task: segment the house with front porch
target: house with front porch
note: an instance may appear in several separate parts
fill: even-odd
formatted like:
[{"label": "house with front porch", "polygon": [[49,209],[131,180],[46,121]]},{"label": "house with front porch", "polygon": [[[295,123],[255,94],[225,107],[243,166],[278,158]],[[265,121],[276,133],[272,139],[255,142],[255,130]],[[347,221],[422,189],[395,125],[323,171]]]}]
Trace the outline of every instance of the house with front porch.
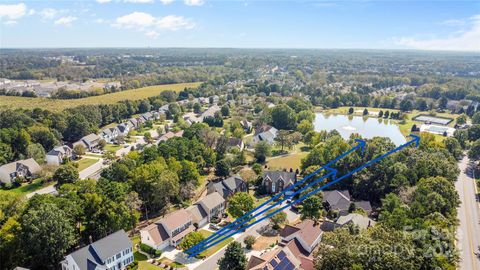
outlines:
[{"label": "house with front porch", "polygon": [[46,154],[46,161],[48,165],[59,166],[59,165],[64,163],[65,160],[74,158],[74,154],[72,149],[68,146],[66,145],[62,145],[64,146],[58,146],[54,148]]},{"label": "house with front porch", "polygon": [[20,160],[5,164],[0,167],[0,182],[4,184],[10,184],[17,178],[34,178],[37,174],[41,172],[41,168],[39,164],[32,158],[28,159]]}]

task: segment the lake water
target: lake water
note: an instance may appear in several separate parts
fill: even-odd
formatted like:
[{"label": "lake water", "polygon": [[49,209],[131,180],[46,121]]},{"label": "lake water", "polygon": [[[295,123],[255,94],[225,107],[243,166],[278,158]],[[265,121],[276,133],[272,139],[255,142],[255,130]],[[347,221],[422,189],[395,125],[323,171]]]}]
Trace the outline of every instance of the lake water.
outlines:
[{"label": "lake water", "polygon": [[352,133],[359,133],[363,138],[384,137],[390,138],[392,142],[398,146],[406,142],[406,138],[402,135],[398,126],[393,121],[371,117],[369,118],[357,116],[338,115],[330,114],[316,113],[316,116],[314,124],[315,131],[327,130],[325,131],[337,130],[344,139],[348,139]]}]

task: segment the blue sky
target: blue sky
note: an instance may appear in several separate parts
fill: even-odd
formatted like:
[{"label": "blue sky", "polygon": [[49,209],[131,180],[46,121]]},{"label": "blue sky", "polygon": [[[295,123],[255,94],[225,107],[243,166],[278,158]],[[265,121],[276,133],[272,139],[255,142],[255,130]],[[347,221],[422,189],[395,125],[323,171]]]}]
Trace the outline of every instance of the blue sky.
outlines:
[{"label": "blue sky", "polygon": [[85,0],[81,1],[1,1],[0,6],[0,48],[23,47],[227,47],[250,48],[347,48],[392,49],[455,50],[480,51],[480,1],[297,1],[291,0],[279,1],[159,0]]}]

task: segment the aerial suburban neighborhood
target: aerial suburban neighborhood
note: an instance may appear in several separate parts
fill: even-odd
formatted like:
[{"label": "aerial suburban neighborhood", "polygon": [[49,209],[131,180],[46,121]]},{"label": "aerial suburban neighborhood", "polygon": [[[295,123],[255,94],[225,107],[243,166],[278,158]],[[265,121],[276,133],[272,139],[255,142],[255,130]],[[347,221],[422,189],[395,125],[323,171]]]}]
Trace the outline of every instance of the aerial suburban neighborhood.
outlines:
[{"label": "aerial suburban neighborhood", "polygon": [[147,0],[26,1],[10,0],[0,4],[0,270],[349,270],[439,270],[480,270],[480,35],[479,4],[472,1],[259,1]]}]

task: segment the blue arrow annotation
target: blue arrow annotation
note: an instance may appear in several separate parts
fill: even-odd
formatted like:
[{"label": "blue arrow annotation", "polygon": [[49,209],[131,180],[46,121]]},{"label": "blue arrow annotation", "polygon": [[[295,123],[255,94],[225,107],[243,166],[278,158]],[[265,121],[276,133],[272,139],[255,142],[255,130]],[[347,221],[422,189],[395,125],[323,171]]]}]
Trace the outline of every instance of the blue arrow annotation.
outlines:
[{"label": "blue arrow annotation", "polygon": [[[376,158],[354,169],[341,177],[336,177],[337,170],[329,167],[342,158],[359,148],[365,150],[365,142],[361,140],[357,140],[357,145],[320,168],[289,187],[236,220],[210,236],[191,248],[185,251],[189,258],[196,256],[205,250],[221,242],[242,230],[244,230],[274,215],[279,212],[284,210],[329,187],[347,178],[363,169],[380,161],[390,155],[412,144],[419,147],[420,137],[412,134],[408,136],[413,139],[399,146]],[[281,207],[276,209],[273,208],[279,205],[296,195],[306,190],[310,187],[323,181],[330,176],[332,181],[316,189],[305,194]],[[297,186],[303,184],[307,180],[324,170],[328,170],[326,174],[291,194],[285,194]],[[262,207],[275,200],[284,195],[284,198],[257,213]],[[275,209],[263,216],[260,216],[271,209]],[[254,222],[247,223],[252,220]],[[258,219],[254,218],[261,217]]]},{"label": "blue arrow annotation", "polygon": [[[358,149],[365,150],[366,143],[362,140],[356,140],[357,145],[340,155],[325,165],[321,167],[285,189],[280,192],[254,209],[248,212],[234,221],[213,234],[185,252],[188,254],[192,254],[197,251],[203,248],[207,244],[233,230],[237,229],[260,214],[265,212],[278,205],[282,203],[289,198],[293,197],[294,195],[299,193],[287,195],[290,192],[296,187],[302,185],[309,179],[318,174],[324,170],[328,170],[330,172],[322,177],[314,181],[314,183],[317,183],[332,175],[336,175],[336,170],[329,167],[341,159],[354,151]],[[285,196],[283,199],[271,205],[266,209],[252,216],[251,215],[265,206],[281,197],[281,196]],[[301,191],[305,189],[299,190]],[[312,186],[313,184],[309,185]]]}]

